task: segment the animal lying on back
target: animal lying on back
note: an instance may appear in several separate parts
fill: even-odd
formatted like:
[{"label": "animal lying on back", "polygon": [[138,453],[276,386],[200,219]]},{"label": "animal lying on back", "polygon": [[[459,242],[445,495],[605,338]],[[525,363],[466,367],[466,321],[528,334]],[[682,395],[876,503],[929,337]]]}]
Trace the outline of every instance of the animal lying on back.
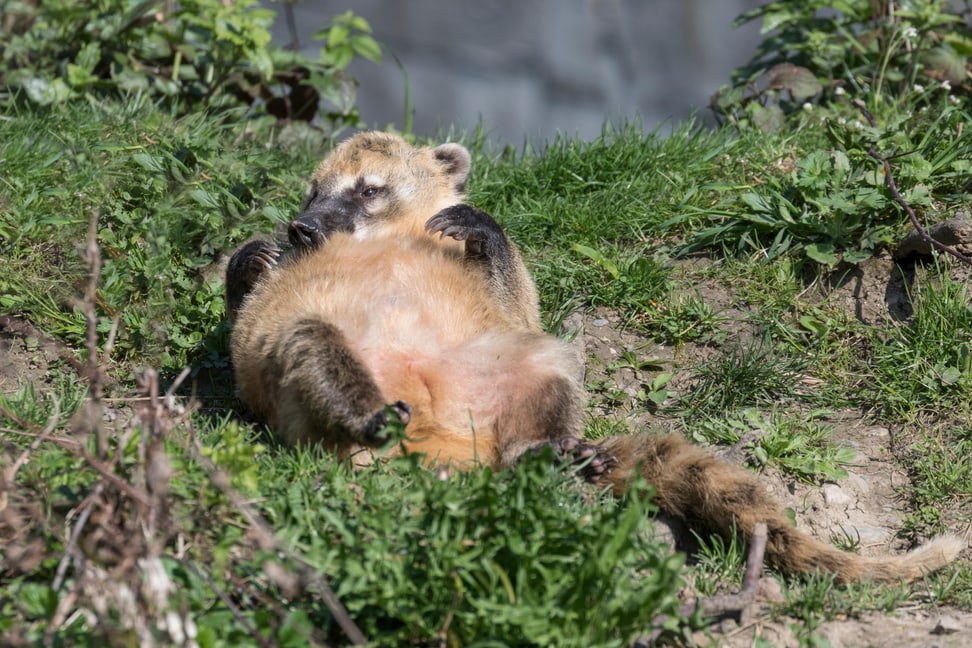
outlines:
[{"label": "animal lying on back", "polygon": [[462,202],[471,160],[467,149],[455,143],[415,148],[394,135],[372,132],[357,135],[339,145],[314,171],[300,215],[290,224],[288,236],[293,249],[283,254],[269,241],[253,241],[236,250],[228,265],[226,283],[227,310],[232,327],[231,350],[237,386],[247,406],[289,444],[318,443],[362,466],[372,461],[371,451],[387,442],[389,422],[405,423],[404,452],[425,454],[429,461],[464,469],[513,466],[524,453],[548,446],[565,462],[578,464],[582,477],[607,484],[620,495],[639,474],[657,490],[653,501],[664,512],[700,532],[749,538],[758,522],[768,524],[767,562],[787,573],[832,572],[840,581],[913,579],[947,564],[965,547],[965,540],[947,535],[907,554],[872,559],[839,550],[793,527],[781,509],[750,473],[677,436],[621,435],[587,443],[582,437],[586,398],[582,383],[582,361],[567,343],[542,331],[535,287],[514,244],[490,215]]}]

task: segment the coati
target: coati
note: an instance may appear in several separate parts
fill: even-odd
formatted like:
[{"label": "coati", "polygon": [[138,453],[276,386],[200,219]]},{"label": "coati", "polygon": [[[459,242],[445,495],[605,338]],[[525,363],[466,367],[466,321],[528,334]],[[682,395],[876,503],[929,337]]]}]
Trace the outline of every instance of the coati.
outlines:
[{"label": "coati", "polygon": [[787,573],[833,572],[839,581],[913,579],[947,564],[966,546],[963,539],[947,535],[900,557],[868,558],[836,549],[795,528],[752,474],[677,436],[625,435],[589,442],[582,439],[585,396],[582,383],[582,361],[568,343],[542,332],[536,290],[515,246],[490,214],[462,202],[472,158],[459,143],[419,148],[394,135],[367,131],[344,141],[315,169],[299,215],[288,227],[291,250],[282,254],[272,242],[254,240],[237,250],[228,264],[226,279],[227,312],[232,326],[231,351],[237,385],[244,403],[288,444],[319,443],[360,465],[371,461],[370,451],[386,443],[390,421],[405,423],[404,451],[423,453],[430,461],[465,469],[479,465],[510,467],[525,453],[549,446],[562,461],[576,464],[585,479],[608,484],[620,495],[639,474],[657,489],[653,500],[662,511],[699,531],[748,538],[759,521],[768,523],[767,561]]}]

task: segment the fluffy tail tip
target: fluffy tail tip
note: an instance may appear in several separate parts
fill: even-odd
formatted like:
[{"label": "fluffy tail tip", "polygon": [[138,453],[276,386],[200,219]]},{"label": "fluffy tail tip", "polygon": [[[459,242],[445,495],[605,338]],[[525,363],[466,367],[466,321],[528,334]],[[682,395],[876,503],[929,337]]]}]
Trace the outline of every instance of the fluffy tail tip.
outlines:
[{"label": "fluffy tail tip", "polygon": [[963,551],[968,547],[969,541],[967,537],[957,534],[947,534],[936,537],[915,551],[938,555],[947,563],[954,559]]},{"label": "fluffy tail tip", "polygon": [[927,573],[942,568],[958,557],[960,553],[966,549],[969,543],[968,538],[955,534],[947,534],[938,537],[906,554],[909,563],[922,572]]}]

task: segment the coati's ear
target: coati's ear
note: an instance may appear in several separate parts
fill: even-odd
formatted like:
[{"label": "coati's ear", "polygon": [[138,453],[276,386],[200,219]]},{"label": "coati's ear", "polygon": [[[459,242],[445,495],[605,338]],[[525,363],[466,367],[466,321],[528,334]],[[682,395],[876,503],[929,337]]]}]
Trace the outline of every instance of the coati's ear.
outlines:
[{"label": "coati's ear", "polygon": [[433,153],[436,159],[444,166],[447,173],[453,178],[456,190],[460,192],[464,191],[465,187],[465,182],[468,177],[471,166],[471,156],[467,149],[461,145],[456,143],[448,143],[437,146],[433,149]]}]

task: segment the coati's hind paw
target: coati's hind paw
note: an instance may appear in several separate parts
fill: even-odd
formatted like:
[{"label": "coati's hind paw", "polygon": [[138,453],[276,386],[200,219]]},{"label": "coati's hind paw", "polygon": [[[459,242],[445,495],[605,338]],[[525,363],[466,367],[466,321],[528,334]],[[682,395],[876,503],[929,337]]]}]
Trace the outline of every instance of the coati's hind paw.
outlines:
[{"label": "coati's hind paw", "polygon": [[404,426],[410,421],[412,409],[410,405],[403,401],[397,401],[386,406],[371,417],[362,430],[360,441],[366,445],[375,447],[383,445],[391,436],[390,426],[397,422]]},{"label": "coati's hind paw", "polygon": [[563,437],[537,447],[533,451],[538,452],[547,446],[553,448],[556,456],[562,463],[577,468],[577,474],[588,482],[596,483],[614,469],[618,463],[616,457],[601,446],[585,443],[581,440],[573,437]]},{"label": "coati's hind paw", "polygon": [[491,257],[509,250],[510,245],[500,225],[486,212],[465,204],[458,204],[442,210],[428,220],[425,226],[426,231],[433,235],[439,234],[443,237],[450,237],[460,241],[465,241],[467,253],[477,256]]},{"label": "coati's hind paw", "polygon": [[256,240],[248,243],[237,250],[230,259],[226,272],[226,292],[227,310],[231,317],[235,315],[242,303],[245,296],[249,293],[264,274],[276,267],[280,253],[274,244],[268,241]]}]

